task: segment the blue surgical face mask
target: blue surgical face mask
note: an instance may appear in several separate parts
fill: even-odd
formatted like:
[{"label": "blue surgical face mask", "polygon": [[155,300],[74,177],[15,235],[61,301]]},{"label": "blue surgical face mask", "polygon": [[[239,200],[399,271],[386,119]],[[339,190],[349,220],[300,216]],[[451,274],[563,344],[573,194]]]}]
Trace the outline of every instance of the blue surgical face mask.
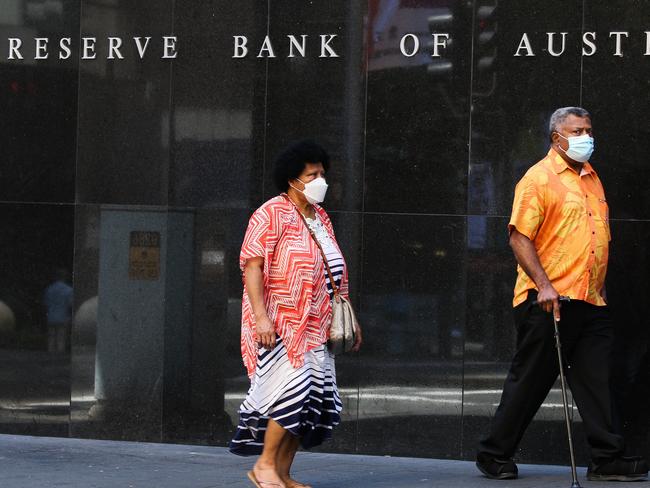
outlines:
[{"label": "blue surgical face mask", "polygon": [[580,136],[574,136],[567,138],[558,133],[562,138],[567,139],[569,146],[568,150],[564,151],[558,144],[558,146],[568,157],[575,161],[584,163],[588,161],[594,150],[594,138],[587,134]]}]

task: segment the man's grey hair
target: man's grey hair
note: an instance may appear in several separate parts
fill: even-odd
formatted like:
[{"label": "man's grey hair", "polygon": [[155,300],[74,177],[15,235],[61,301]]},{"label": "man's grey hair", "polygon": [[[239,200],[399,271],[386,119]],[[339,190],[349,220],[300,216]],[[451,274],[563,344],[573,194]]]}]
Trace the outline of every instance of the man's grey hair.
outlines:
[{"label": "man's grey hair", "polygon": [[556,110],[551,116],[549,124],[549,137],[552,137],[553,132],[559,132],[559,126],[571,115],[583,118],[591,118],[590,113],[586,110],[580,107],[564,107]]}]

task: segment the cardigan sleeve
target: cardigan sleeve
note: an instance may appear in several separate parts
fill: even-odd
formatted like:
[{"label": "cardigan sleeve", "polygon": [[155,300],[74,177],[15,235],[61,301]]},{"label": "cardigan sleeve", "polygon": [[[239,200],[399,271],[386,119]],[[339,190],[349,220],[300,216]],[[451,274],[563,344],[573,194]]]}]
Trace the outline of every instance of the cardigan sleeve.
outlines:
[{"label": "cardigan sleeve", "polygon": [[269,258],[276,246],[278,238],[278,224],[274,205],[268,204],[257,209],[250,218],[241,249],[240,256],[240,269],[243,271],[248,260],[257,257],[263,258],[265,262],[265,268]]}]

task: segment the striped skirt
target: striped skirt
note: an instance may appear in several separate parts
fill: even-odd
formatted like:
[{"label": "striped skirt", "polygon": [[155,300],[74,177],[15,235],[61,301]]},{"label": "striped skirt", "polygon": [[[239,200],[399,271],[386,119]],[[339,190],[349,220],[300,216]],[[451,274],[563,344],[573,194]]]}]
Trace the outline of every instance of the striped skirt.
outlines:
[{"label": "striped skirt", "polygon": [[239,411],[239,424],[230,445],[230,451],[235,454],[244,456],[261,454],[263,448],[265,431],[270,417],[300,439],[302,447],[306,449],[319,445],[325,440],[331,437],[333,428],[339,424],[342,407],[337,388],[334,358],[324,345],[305,353],[305,362],[301,368],[296,369],[290,364],[282,340],[278,337],[275,348],[271,351],[262,350],[258,357],[256,371],[246,398],[241,405]]}]

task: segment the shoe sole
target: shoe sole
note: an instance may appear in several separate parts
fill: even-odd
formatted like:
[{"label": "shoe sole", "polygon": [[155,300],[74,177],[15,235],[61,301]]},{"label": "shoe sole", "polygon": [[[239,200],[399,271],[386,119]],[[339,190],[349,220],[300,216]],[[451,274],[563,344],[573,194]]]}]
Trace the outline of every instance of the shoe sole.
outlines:
[{"label": "shoe sole", "polygon": [[590,481],[619,481],[623,482],[646,481],[648,478],[647,474],[631,475],[603,475],[591,474],[587,473],[587,479]]},{"label": "shoe sole", "polygon": [[477,461],[476,463],[477,468],[478,468],[487,478],[497,480],[504,480],[517,479],[519,474],[515,473],[503,473],[499,475],[494,475],[485,470]]}]

